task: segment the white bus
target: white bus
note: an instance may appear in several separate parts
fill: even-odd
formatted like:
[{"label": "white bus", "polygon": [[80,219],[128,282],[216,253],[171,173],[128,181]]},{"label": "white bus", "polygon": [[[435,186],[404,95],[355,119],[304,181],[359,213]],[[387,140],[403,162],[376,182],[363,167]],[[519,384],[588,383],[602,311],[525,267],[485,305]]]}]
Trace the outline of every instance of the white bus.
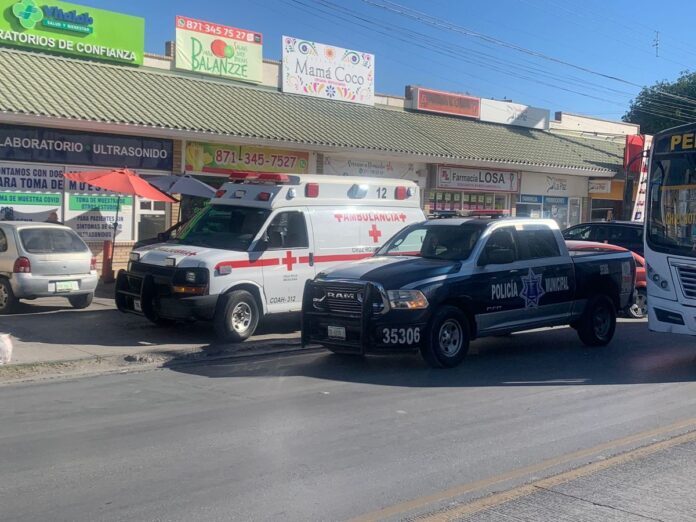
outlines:
[{"label": "white bus", "polygon": [[652,331],[696,335],[696,123],[664,131],[654,137],[650,159],[647,192],[645,240],[645,250],[649,321],[649,327]]}]

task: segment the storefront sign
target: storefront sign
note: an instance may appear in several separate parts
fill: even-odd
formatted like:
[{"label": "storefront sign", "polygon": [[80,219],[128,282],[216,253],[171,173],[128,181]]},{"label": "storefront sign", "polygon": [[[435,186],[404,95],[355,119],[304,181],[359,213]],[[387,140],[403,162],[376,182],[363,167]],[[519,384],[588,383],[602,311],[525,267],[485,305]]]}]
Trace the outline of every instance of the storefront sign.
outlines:
[{"label": "storefront sign", "polygon": [[517,192],[519,189],[519,173],[514,172],[479,169],[470,169],[458,167],[446,166],[438,167],[437,188],[497,192]]},{"label": "storefront sign", "polygon": [[263,78],[263,66],[262,37],[260,33],[193,19],[177,15],[175,24],[176,30],[176,68],[208,75],[223,77],[254,83],[261,83]]},{"label": "storefront sign", "polygon": [[283,92],[305,95],[327,99],[370,105],[374,105],[374,55],[357,51],[331,46],[287,36],[283,36],[282,84]]},{"label": "storefront sign", "polygon": [[485,121],[523,127],[547,130],[549,129],[550,111],[547,109],[537,108],[521,104],[509,102],[494,100],[481,99],[480,120]]},{"label": "storefront sign", "polygon": [[104,134],[91,134],[82,132],[41,128],[0,125],[0,160],[9,161],[24,161],[110,167],[127,167],[135,169],[147,169],[171,171],[173,166],[172,141],[166,140]]},{"label": "storefront sign", "polygon": [[0,0],[0,44],[43,51],[47,51],[93,59],[139,65],[143,64],[144,40],[144,19],[132,16],[59,1],[39,2],[35,0]]},{"label": "storefront sign", "polygon": [[525,194],[521,195],[520,194],[519,203],[534,204],[541,204],[543,200],[543,196],[531,195],[523,195]]},{"label": "storefront sign", "polygon": [[61,192],[63,190],[64,180],[63,174],[64,170],[62,166],[42,165],[23,163],[10,163],[4,164],[0,163],[0,190],[21,191]]},{"label": "storefront sign", "polygon": [[568,190],[568,180],[565,178],[550,176],[546,176],[546,194],[566,194]]},{"label": "storefront sign", "polygon": [[412,88],[412,108],[418,110],[458,116],[462,116],[479,119],[481,112],[481,98],[423,88],[417,88]]},{"label": "storefront sign", "polygon": [[607,194],[611,193],[611,186],[612,184],[610,179],[593,180],[589,180],[589,185],[588,192],[591,194]]},{"label": "storefront sign", "polygon": [[188,142],[186,146],[186,156],[185,167],[188,172],[227,174],[237,171],[277,172],[290,173],[308,173],[309,153],[261,147],[247,146],[225,145],[208,143]]},{"label": "storefront sign", "polygon": [[66,195],[65,224],[74,229],[85,241],[99,242],[113,238],[113,225],[116,219],[116,211],[117,203],[119,204],[117,241],[126,241],[133,240],[133,198],[129,196],[116,197],[112,194],[106,195],[97,195],[72,193]]},{"label": "storefront sign", "polygon": [[648,157],[653,140],[652,136],[646,135],[643,146],[643,156],[641,161],[640,172],[636,197],[632,215],[632,221],[640,222],[644,222],[645,218],[645,211],[648,171]]},{"label": "storefront sign", "polygon": [[355,176],[406,179],[419,182],[418,169],[425,169],[425,165],[419,164],[396,162],[381,160],[366,160],[341,158],[336,156],[324,155],[324,174],[347,176]]}]

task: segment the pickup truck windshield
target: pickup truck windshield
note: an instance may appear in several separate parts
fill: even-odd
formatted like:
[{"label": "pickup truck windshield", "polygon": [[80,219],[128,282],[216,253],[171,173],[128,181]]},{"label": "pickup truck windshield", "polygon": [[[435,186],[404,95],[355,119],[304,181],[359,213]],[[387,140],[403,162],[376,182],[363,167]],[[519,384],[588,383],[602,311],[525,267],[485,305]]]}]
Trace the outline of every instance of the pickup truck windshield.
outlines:
[{"label": "pickup truck windshield", "polygon": [[179,244],[239,251],[246,251],[258,233],[270,214],[270,210],[224,205],[211,205],[204,209],[190,221],[172,242]]},{"label": "pickup truck windshield", "polygon": [[649,191],[650,211],[647,228],[649,245],[655,250],[666,253],[696,257],[696,154],[673,154],[654,158]]},{"label": "pickup truck windshield", "polygon": [[473,224],[465,224],[463,225],[420,225],[404,229],[376,253],[377,256],[409,256],[447,260],[467,260],[484,229],[483,225]]}]

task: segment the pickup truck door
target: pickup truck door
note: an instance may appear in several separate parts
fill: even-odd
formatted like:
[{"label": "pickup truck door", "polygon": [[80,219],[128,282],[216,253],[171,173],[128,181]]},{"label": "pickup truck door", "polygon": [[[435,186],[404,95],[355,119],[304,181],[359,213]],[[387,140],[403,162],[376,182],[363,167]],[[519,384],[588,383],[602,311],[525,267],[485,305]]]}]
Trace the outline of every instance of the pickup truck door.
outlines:
[{"label": "pickup truck door", "polygon": [[489,237],[479,258],[474,278],[479,304],[477,311],[477,325],[481,334],[504,330],[532,328],[543,325],[561,324],[566,321],[570,313],[574,294],[574,269],[571,259],[561,244],[560,234],[555,233],[547,225],[512,225],[496,229]]}]

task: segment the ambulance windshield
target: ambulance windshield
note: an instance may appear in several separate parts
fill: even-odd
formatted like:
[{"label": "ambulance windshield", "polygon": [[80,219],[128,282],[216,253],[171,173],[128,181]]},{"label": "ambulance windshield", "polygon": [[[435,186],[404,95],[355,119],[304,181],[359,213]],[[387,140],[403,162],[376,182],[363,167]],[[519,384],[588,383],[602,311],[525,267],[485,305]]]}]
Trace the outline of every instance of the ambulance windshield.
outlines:
[{"label": "ambulance windshield", "polygon": [[379,256],[414,256],[432,259],[455,260],[464,260],[468,258],[485,227],[477,224],[466,224],[464,225],[440,225],[434,226],[420,225],[406,228],[396,236],[375,254]]},{"label": "ambulance windshield", "polygon": [[263,226],[270,214],[270,210],[224,205],[210,205],[203,210],[189,222],[173,242],[180,244],[229,250],[246,251]]}]

